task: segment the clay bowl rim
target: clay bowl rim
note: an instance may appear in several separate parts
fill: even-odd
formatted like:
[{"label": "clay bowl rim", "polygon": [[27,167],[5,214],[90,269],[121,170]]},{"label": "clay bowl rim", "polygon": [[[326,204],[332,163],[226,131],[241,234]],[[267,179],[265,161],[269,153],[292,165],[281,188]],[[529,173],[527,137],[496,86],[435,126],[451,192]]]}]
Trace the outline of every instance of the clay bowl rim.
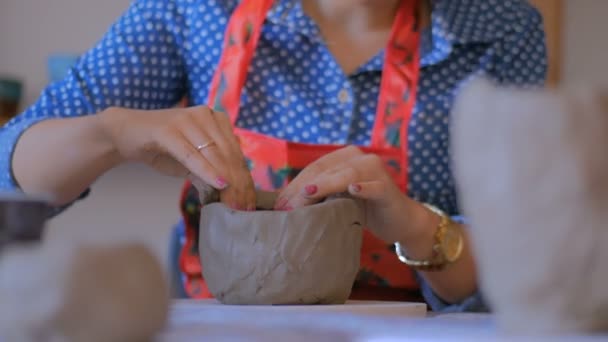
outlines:
[{"label": "clay bowl rim", "polygon": [[327,198],[323,201],[302,207],[296,208],[292,210],[257,209],[254,211],[250,211],[231,208],[225,204],[220,202],[213,202],[205,204],[201,208],[201,214],[211,208],[220,208],[224,212],[228,211],[236,215],[252,215],[258,213],[272,214],[273,215],[281,216],[298,213],[305,211],[312,212],[320,210],[330,205],[335,205],[335,201],[344,202],[350,202],[359,207],[358,199],[353,197],[339,196]]}]

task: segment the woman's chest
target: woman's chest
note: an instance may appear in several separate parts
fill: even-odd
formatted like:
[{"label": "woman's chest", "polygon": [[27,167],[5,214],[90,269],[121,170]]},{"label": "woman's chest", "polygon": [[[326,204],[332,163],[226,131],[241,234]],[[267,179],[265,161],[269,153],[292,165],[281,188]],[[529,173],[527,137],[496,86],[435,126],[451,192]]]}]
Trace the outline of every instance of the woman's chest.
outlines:
[{"label": "woman's chest", "polygon": [[[346,76],[337,66],[330,54],[318,44],[313,44],[301,38],[262,40],[247,71],[247,77],[241,95],[237,126],[275,137],[297,142],[320,144],[342,144],[369,145],[371,133],[376,121],[376,110],[382,73],[382,56],[377,56],[352,75]],[[416,104],[408,124],[409,194],[418,199],[437,204],[452,211],[456,210],[456,200],[450,168],[449,147],[449,135],[450,113],[455,94],[460,86],[472,76],[485,72],[490,66],[487,50],[455,49],[448,60],[421,69],[419,78]],[[209,78],[203,68],[189,71],[190,100],[192,105],[208,103],[208,85],[201,81]]]},{"label": "woman's chest", "polygon": [[[368,145],[376,119],[376,110],[382,73],[383,54],[376,56],[350,75],[345,75],[325,46],[301,36],[269,32],[261,39],[246,73],[246,82],[241,92],[239,113],[237,125],[253,131],[296,142]],[[440,64],[421,68],[416,105],[410,117],[408,138],[413,149],[422,144],[434,149],[446,147],[448,135],[449,114],[455,91],[471,75],[485,68],[479,62],[482,56],[470,52],[461,54],[456,50],[451,58]],[[209,78],[209,69],[200,67],[189,70],[190,104],[207,104],[208,84],[200,81]],[[193,60],[198,57],[192,55],[185,58]]]}]

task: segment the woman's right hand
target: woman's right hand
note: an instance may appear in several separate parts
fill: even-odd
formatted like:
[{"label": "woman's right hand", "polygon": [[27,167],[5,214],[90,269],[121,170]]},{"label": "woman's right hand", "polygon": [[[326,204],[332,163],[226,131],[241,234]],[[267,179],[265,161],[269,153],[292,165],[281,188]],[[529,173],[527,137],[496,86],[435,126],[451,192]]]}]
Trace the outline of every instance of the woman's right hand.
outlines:
[{"label": "woman's right hand", "polygon": [[142,162],[167,175],[190,178],[195,184],[201,181],[219,190],[221,201],[235,209],[248,210],[255,210],[255,195],[253,182],[238,141],[233,132],[232,126],[227,115],[215,112],[204,106],[148,111],[114,108],[108,109],[98,115],[103,130],[121,160]]}]

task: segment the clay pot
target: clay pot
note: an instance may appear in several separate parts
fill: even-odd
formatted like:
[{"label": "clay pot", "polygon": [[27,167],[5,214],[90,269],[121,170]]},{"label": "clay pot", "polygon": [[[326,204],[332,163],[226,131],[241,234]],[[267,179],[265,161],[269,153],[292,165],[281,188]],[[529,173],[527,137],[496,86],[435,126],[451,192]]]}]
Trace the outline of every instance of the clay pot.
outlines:
[{"label": "clay pot", "polygon": [[[220,203],[213,203],[203,206],[201,214],[199,248],[204,277],[211,292],[223,304],[343,304],[349,296],[359,268],[364,218],[364,210],[360,202],[351,198],[331,198],[321,203],[291,211],[272,211],[276,194],[258,191],[257,206],[261,210],[250,212],[233,210]],[[208,203],[210,198],[217,199],[214,194],[203,195],[201,203]]]},{"label": "clay pot", "polygon": [[71,238],[46,241],[39,245],[14,244],[7,247],[0,260],[0,341],[30,341],[115,342],[152,341],[165,328],[169,307],[169,292],[162,266],[152,252],[141,243],[124,243],[113,245],[99,245],[79,242]]},{"label": "clay pot", "polygon": [[555,92],[506,89],[500,89],[487,82],[478,81],[465,88],[454,110],[452,137],[456,179],[460,190],[461,203],[468,219],[483,292],[495,312],[500,327],[518,334],[573,333],[595,331],[608,331],[608,252],[608,182],[606,177],[608,173],[608,94],[592,89],[572,89]]}]

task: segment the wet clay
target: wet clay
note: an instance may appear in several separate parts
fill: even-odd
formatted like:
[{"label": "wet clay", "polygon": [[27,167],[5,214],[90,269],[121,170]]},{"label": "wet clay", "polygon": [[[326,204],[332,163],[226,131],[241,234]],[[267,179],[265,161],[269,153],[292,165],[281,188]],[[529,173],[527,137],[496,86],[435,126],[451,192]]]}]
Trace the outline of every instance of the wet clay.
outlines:
[{"label": "wet clay", "polygon": [[84,244],[69,240],[60,240],[56,242],[37,246],[29,245],[21,247],[7,248],[0,259],[0,341],[27,341],[116,342],[151,341],[164,329],[169,309],[169,292],[162,266],[154,255],[144,246],[138,243],[125,243],[108,246]]},{"label": "wet clay", "polygon": [[233,210],[220,203],[209,203],[218,199],[214,193],[202,191],[201,203],[208,203],[201,210],[199,249],[203,270],[203,275],[212,294],[223,304],[254,304],[261,305],[284,304],[343,304],[349,296],[359,268],[363,228],[365,224],[364,210],[361,201],[346,197],[330,198],[321,203],[290,211],[271,211],[277,194],[258,191],[256,206],[264,210],[250,212]]},{"label": "wet clay", "polygon": [[478,81],[465,88],[454,110],[452,137],[456,179],[460,192],[461,204],[471,224],[470,230],[484,295],[495,312],[500,326],[518,334],[555,334],[600,331],[608,331],[608,250],[608,152],[608,100],[607,93],[597,89],[574,88],[554,91],[501,89],[488,82]]}]

